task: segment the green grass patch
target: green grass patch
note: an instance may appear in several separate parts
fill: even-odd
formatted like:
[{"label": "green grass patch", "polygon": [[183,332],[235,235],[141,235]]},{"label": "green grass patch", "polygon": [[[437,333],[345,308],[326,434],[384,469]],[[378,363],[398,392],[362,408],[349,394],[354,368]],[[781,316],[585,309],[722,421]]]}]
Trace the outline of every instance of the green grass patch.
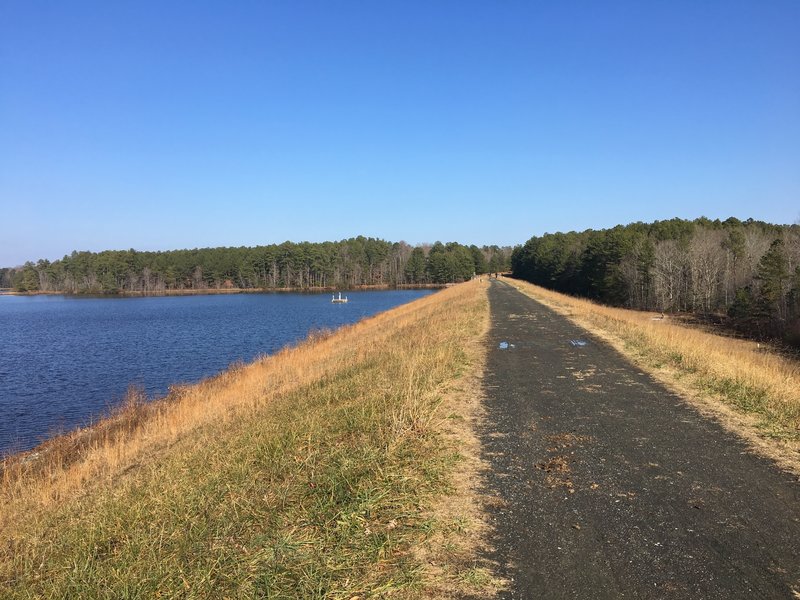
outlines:
[{"label": "green grass patch", "polygon": [[672,350],[665,350],[646,342],[640,335],[633,333],[629,335],[624,330],[620,334],[628,349],[635,349],[635,358],[656,369],[666,366],[676,369],[674,375],[678,380],[690,377],[691,386],[699,392],[719,399],[742,413],[759,417],[758,430],[767,437],[784,440],[800,440],[800,432],[792,425],[798,421],[798,405],[786,405],[773,402],[767,389],[736,378],[718,376],[712,373],[705,373],[695,366],[688,363],[682,353]]}]

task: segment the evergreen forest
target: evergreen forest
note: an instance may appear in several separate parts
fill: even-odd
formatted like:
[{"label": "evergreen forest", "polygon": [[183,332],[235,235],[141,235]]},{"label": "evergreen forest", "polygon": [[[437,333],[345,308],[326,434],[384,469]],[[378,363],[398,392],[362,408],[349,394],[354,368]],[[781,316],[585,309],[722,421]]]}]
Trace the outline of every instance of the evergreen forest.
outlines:
[{"label": "evergreen forest", "polygon": [[690,314],[727,325],[746,335],[762,339],[779,338],[800,347],[800,225],[781,225],[731,218],[724,221],[702,218],[694,220],[675,219],[615,226],[609,229],[543,234],[516,248],[439,243],[417,246],[361,236],[334,242],[292,242],[252,247],[222,247],[154,252],[130,250],[76,251],[56,261],[27,262],[23,266],[0,269],[0,288],[11,288],[21,292],[58,292],[72,294],[157,294],[173,290],[246,289],[345,289],[354,287],[441,284],[459,282],[476,275],[511,270],[514,276],[551,289],[633,309]]},{"label": "evergreen forest", "polygon": [[749,336],[764,339],[781,339],[800,347],[800,225],[775,225],[752,220],[743,221],[733,218],[724,221],[701,218],[693,221],[678,219],[616,226],[610,229],[548,234],[532,238],[513,251],[511,263],[514,276],[560,292],[591,298],[610,305],[672,313],[692,313],[718,323],[724,323]]},{"label": "evergreen forest", "polygon": [[443,284],[463,281],[477,274],[502,271],[509,268],[511,248],[466,246],[458,243],[442,243],[413,247],[403,242],[394,243],[374,238],[357,237],[336,242],[313,243],[307,242],[248,247],[226,247],[156,252],[110,250],[101,252],[75,251],[60,260],[29,262],[20,267],[0,269],[0,288],[11,288],[23,292],[59,292],[74,294],[162,293],[169,290],[200,290],[234,288],[247,289],[277,289],[350,288],[362,286]]}]

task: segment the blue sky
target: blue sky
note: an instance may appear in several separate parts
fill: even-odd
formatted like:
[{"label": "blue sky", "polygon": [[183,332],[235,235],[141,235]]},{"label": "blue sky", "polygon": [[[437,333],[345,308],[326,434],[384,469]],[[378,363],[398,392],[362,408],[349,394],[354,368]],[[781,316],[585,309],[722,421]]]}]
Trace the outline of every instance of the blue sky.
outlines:
[{"label": "blue sky", "polygon": [[698,2],[469,2],[266,1],[262,2],[56,2],[0,0],[0,266],[43,257],[54,260],[75,249],[135,248],[145,250],[341,239],[359,234],[412,243],[455,240],[465,243],[513,245],[546,231],[578,230],[675,217],[752,218],[785,224],[800,220],[800,1]]}]

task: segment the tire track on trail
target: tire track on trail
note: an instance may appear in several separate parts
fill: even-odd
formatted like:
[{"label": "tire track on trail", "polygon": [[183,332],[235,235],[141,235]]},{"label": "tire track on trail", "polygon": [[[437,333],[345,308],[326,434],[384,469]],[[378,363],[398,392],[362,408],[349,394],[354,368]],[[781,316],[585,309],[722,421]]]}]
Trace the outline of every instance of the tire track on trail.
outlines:
[{"label": "tire track on trail", "polygon": [[503,282],[493,281],[489,291],[492,319],[484,387],[487,418],[481,434],[484,457],[489,465],[484,492],[497,498],[488,509],[494,527],[492,559],[499,564],[498,574],[511,580],[503,598],[798,598],[800,589],[800,486],[795,478],[777,469],[772,463],[749,452],[743,442],[698,412],[600,340]]}]

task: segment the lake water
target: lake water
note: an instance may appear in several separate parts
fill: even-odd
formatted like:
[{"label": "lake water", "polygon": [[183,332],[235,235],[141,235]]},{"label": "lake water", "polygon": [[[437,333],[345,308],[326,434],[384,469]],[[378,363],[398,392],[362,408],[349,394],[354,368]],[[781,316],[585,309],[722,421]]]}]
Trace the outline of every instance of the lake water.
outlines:
[{"label": "lake water", "polygon": [[350,291],[348,304],[332,304],[330,294],[295,294],[281,293],[135,298],[90,298],[55,296],[0,296],[0,454],[28,449],[49,436],[87,424],[121,401],[130,383],[142,387],[152,398],[165,394],[171,384],[194,382],[222,371],[235,361],[250,361],[259,355],[272,353],[303,338],[313,329],[339,327],[429,294],[431,290]]}]

